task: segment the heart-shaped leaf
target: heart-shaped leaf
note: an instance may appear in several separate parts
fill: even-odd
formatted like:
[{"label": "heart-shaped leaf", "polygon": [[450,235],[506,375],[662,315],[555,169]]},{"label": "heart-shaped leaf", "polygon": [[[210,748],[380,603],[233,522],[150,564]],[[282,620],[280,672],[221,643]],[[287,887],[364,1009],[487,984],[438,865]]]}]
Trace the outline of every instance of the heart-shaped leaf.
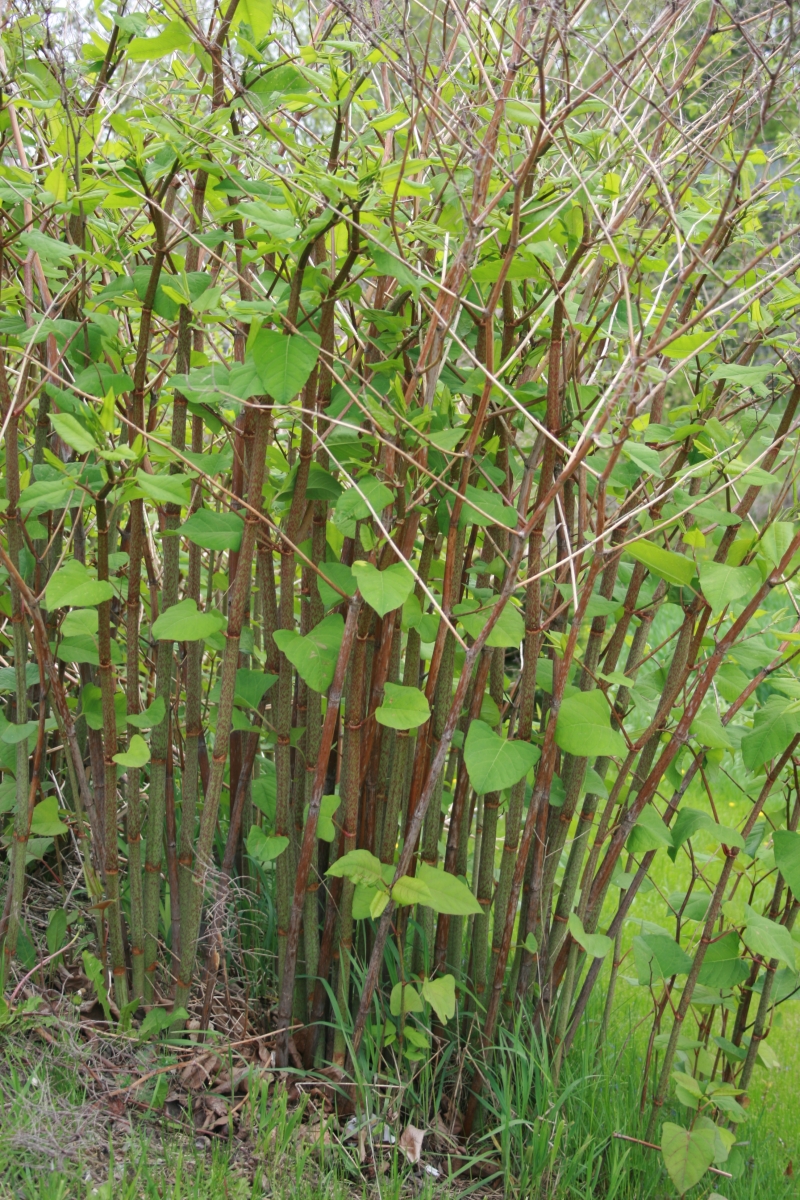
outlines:
[{"label": "heart-shaped leaf", "polygon": [[776,922],[758,914],[746,905],[747,921],[746,930],[744,935],[747,946],[752,952],[762,955],[765,960],[776,959],[785,963],[791,968],[795,968],[797,948],[789,930]]},{"label": "heart-shaped leaf", "polygon": [[58,811],[58,798],[54,795],[45,799],[34,807],[31,824],[31,834],[35,837],[54,837],[68,833],[68,826],[60,819]]},{"label": "heart-shaped leaf", "polygon": [[434,980],[424,980],[421,989],[423,999],[430,1004],[440,1021],[444,1024],[455,1015],[456,1008],[455,977],[451,974],[446,974]]},{"label": "heart-shaped leaf", "polygon": [[381,570],[366,562],[358,561],[353,563],[352,570],[362,595],[368,604],[382,617],[401,606],[412,592],[416,582],[413,574],[405,565],[398,563]]},{"label": "heart-shaped leaf", "polygon": [[244,526],[241,516],[233,512],[217,512],[207,509],[199,509],[182,524],[179,532],[195,545],[214,551],[239,550]]},{"label": "heart-shaped leaf", "polygon": [[137,714],[131,714],[126,717],[127,723],[139,729],[147,729],[152,728],[160,724],[164,717],[166,709],[165,702],[162,696],[157,696],[144,712]]},{"label": "heart-shaped leaf", "polygon": [[200,612],[194,599],[188,598],[163,611],[153,624],[153,636],[159,640],[184,642],[202,640],[221,630],[225,624],[225,620],[220,614],[213,612]]},{"label": "heart-shaped leaf", "polygon": [[729,604],[753,595],[761,585],[761,574],[757,567],[753,565],[736,567],[725,564],[704,561],[699,567],[698,572],[703,594],[714,612],[720,611]]},{"label": "heart-shaped leaf", "polygon": [[382,705],[375,710],[375,717],[379,724],[398,730],[408,730],[417,728],[429,719],[430,713],[429,703],[423,692],[418,688],[389,683],[384,687],[384,697]]},{"label": "heart-shaped leaf", "polygon": [[426,883],[417,877],[407,876],[401,876],[391,889],[391,897],[398,906],[417,904],[428,905],[430,898],[430,893]]},{"label": "heart-shaped leaf", "polygon": [[138,769],[145,765],[150,759],[150,751],[148,745],[140,735],[134,734],[130,739],[128,750],[117,754],[113,756],[113,761],[119,765],[127,768]]},{"label": "heart-shaped leaf", "polygon": [[605,958],[613,947],[612,939],[602,934],[590,934],[585,932],[582,921],[576,912],[572,912],[569,917],[568,922],[570,932],[575,941],[590,955],[595,958]]},{"label": "heart-shaped leaf", "polygon": [[304,637],[294,631],[280,630],[274,634],[275,643],[297,670],[304,682],[314,691],[325,692],[332,682],[344,632],[344,621],[340,614],[333,614],[325,618]]},{"label": "heart-shaped leaf", "polygon": [[470,780],[476,792],[484,793],[510,787],[522,779],[538,758],[538,749],[530,743],[516,740],[509,741],[495,733],[488,725],[475,719],[470,725],[464,747],[464,758]]},{"label": "heart-shaped leaf", "polygon": [[369,851],[362,849],[358,849],[349,852],[336,860],[326,872],[327,876],[349,878],[352,882],[372,887],[383,884],[383,871],[381,861]]},{"label": "heart-shaped leaf", "polygon": [[422,1012],[424,1008],[422,1000],[415,987],[409,984],[398,983],[393,988],[390,997],[390,1011],[393,1016],[399,1016],[401,1012],[408,1013]]},{"label": "heart-shaped leaf", "polygon": [[111,584],[106,581],[99,581],[90,574],[89,570],[74,558],[64,563],[62,567],[52,575],[45,592],[45,603],[48,610],[65,607],[92,607],[111,599],[114,594]]},{"label": "heart-shaped leaf", "polygon": [[[524,620],[519,610],[512,603],[506,603],[502,610],[486,641],[487,647],[496,647],[505,648],[518,646],[525,638]],[[484,607],[473,601],[468,601],[455,607],[453,611],[468,634],[474,638],[478,637],[493,612],[495,605],[491,604]]]},{"label": "heart-shaped leaf", "polygon": [[277,676],[260,671],[243,668],[239,668],[236,673],[235,684],[235,703],[246,708],[257,708],[267,690],[277,681]]},{"label": "heart-shaped leaf", "polygon": [[[334,815],[340,806],[341,801],[339,795],[331,794],[321,798],[316,834],[319,839],[331,843],[336,835],[336,827],[333,820]],[[308,815],[308,804],[304,811],[304,821]]]},{"label": "heart-shaped leaf", "polygon": [[279,405],[287,404],[299,393],[311,374],[319,356],[320,340],[316,334],[308,333],[287,336],[274,330],[262,329],[258,333],[253,346],[253,360],[265,392]]},{"label": "heart-shaped leaf", "polygon": [[16,745],[26,739],[35,735],[38,729],[38,721],[29,721],[18,724],[11,723],[7,725],[0,736],[0,741],[6,744]]},{"label": "heart-shaped leaf", "polygon": [[599,689],[588,692],[579,692],[563,701],[558,714],[556,729],[556,742],[560,748],[574,755],[586,757],[623,755],[626,748],[624,739],[619,732],[611,729],[609,705]]},{"label": "heart-shaped leaf", "polygon": [[355,593],[357,586],[356,580],[349,566],[337,562],[320,564],[320,573],[317,577],[317,581],[320,597],[326,610],[342,603],[344,598],[342,593],[349,597]]},{"label": "heart-shaped leaf", "polygon": [[250,856],[263,864],[273,861],[281,855],[289,845],[289,838],[280,835],[267,836],[260,827],[253,824],[247,838],[247,851]]},{"label": "heart-shaped leaf", "polygon": [[357,521],[372,515],[379,516],[384,508],[393,503],[395,494],[383,483],[373,477],[360,478],[340,496],[336,504],[333,516],[334,525],[345,536],[354,537]]},{"label": "heart-shaped leaf", "polygon": [[467,884],[453,874],[421,862],[418,868],[418,877],[427,885],[430,897],[425,903],[436,912],[442,914],[466,916],[482,912],[481,906]]},{"label": "heart-shaped leaf", "polygon": [[715,1134],[708,1128],[698,1128],[689,1130],[666,1121],[662,1128],[661,1148],[666,1168],[681,1197],[700,1180],[713,1161],[715,1152]]}]

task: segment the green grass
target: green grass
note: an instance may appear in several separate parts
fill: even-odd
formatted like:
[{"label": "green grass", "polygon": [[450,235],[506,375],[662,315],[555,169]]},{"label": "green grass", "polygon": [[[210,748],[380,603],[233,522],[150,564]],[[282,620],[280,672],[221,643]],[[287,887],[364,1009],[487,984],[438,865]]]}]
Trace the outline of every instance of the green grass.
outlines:
[{"label": "green grass", "polygon": [[[341,1200],[498,1193],[533,1200],[665,1200],[676,1195],[656,1152],[613,1138],[614,1132],[643,1137],[639,1112],[641,1049],[625,1020],[625,1003],[599,1060],[592,1051],[593,1020],[587,1022],[583,1041],[555,1089],[524,1019],[497,1046],[485,1094],[486,1118],[470,1149],[471,1162],[490,1161],[498,1168],[494,1181],[471,1176],[463,1160],[453,1178],[432,1181],[389,1151],[384,1174],[371,1178],[360,1168],[353,1144],[320,1148],[320,1139],[301,1136],[302,1111],[286,1103],[286,1097],[253,1093],[252,1127],[247,1137],[222,1137],[199,1148],[191,1131],[166,1122],[160,1111],[127,1112],[131,1127],[106,1122],[89,1071],[92,1062],[65,1037],[48,1048],[24,1032],[5,1038],[0,1078],[3,1108],[0,1141],[0,1197],[28,1200],[132,1200],[141,1196],[145,1200],[251,1200],[269,1195],[277,1200]],[[709,1176],[689,1194],[692,1200],[704,1200],[714,1189],[728,1200],[787,1200],[798,1195],[796,1183],[783,1172],[797,1148],[797,1100],[792,1087],[797,1021],[787,1019],[777,1043],[792,1051],[782,1071],[760,1079],[742,1137],[747,1143],[748,1164],[738,1181]],[[430,1119],[421,1111],[440,1083],[426,1065],[405,1094],[405,1111],[396,1129],[408,1119],[426,1129]],[[424,1160],[444,1168],[445,1164],[425,1143]],[[665,1119],[683,1119],[683,1113],[665,1111]]]}]

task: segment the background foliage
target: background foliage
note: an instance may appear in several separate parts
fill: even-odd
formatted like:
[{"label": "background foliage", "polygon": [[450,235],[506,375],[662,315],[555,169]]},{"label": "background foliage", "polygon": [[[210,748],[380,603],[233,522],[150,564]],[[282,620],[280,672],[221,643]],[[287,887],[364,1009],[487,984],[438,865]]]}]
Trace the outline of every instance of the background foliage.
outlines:
[{"label": "background foliage", "polygon": [[765,1037],[798,982],[794,926],[800,894],[797,469],[797,47],[791,6],[694,3],[664,7],[329,4],[324,10],[239,0],[212,12],[173,4],[116,8],[97,0],[90,14],[22,12],[4,26],[0,166],[0,392],[4,456],[1,807],[9,815],[3,970],[10,988],[37,960],[25,919],[26,885],[76,860],[82,873],[46,930],[52,956],[80,938],[85,974],[123,1029],[144,1004],[152,1034],[207,1008],[221,966],[274,1008],[279,1061],[330,1062],[367,1080],[442,1055],[441,1083],[469,1135],[497,1094],[496,1047],[524,1010],[556,1084],[593,996],[606,1035],[620,985],[650,998],[640,1105],[681,1195],[714,1164],[737,1175],[751,1076],[775,1058]]}]

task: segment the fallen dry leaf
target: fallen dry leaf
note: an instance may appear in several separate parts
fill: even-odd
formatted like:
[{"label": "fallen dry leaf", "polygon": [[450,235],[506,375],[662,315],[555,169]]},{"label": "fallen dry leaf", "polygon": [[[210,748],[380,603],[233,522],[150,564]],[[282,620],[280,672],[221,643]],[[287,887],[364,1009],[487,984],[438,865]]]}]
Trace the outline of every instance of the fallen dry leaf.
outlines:
[{"label": "fallen dry leaf", "polygon": [[189,1063],[182,1071],[180,1077],[181,1084],[185,1087],[194,1090],[201,1088],[210,1078],[218,1072],[221,1066],[221,1061],[215,1053],[208,1053]]},{"label": "fallen dry leaf", "polygon": [[421,1130],[410,1124],[404,1130],[398,1142],[399,1148],[404,1152],[410,1164],[415,1164],[419,1162],[421,1156],[423,1140],[425,1135],[425,1131]]}]

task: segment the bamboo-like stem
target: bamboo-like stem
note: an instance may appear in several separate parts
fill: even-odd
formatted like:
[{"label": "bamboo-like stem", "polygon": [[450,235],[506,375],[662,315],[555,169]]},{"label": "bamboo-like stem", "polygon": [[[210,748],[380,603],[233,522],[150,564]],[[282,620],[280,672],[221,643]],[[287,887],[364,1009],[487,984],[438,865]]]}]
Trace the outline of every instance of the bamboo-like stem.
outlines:
[{"label": "bamboo-like stem", "polygon": [[[118,1007],[123,1008],[128,1002],[128,990],[119,867],[117,816],[117,766],[114,760],[117,750],[117,728],[114,698],[115,692],[115,674],[111,659],[111,600],[105,600],[98,607],[98,638],[99,674],[102,700],[105,810],[104,815],[104,861],[106,893],[109,905],[105,915],[108,923],[111,966],[115,998]],[[98,580],[108,582],[108,518],[105,498],[100,494],[96,499],[98,554]]]},{"label": "bamboo-like stem", "polygon": [[[128,869],[131,910],[131,954],[133,995],[141,1000],[152,997],[152,990],[146,980],[145,896],[146,888],[142,875],[141,835],[142,831],[141,792],[141,769],[128,769],[126,793],[127,807]],[[140,710],[139,675],[141,588],[142,563],[146,548],[145,514],[143,500],[136,498],[131,501],[127,604],[126,609],[126,696],[128,716],[136,716]],[[145,426],[144,397],[152,332],[153,307],[166,254],[164,222],[158,214],[155,224],[157,240],[141,310],[129,418],[132,424],[128,437],[131,443]],[[156,832],[148,820],[147,850],[156,836],[160,846],[161,830]],[[153,767],[150,771],[150,805],[153,803]],[[128,745],[137,730],[128,726]],[[150,960],[155,961],[155,943]],[[169,696],[162,696],[166,706]],[[170,189],[169,196],[174,197],[174,189]]]},{"label": "bamboo-like stem", "polygon": [[211,862],[211,855],[229,742],[242,621],[251,587],[252,564],[262,495],[270,410],[262,406],[258,408],[254,435],[253,452],[247,499],[248,506],[239,555],[239,567],[234,585],[220,678],[221,686],[217,717],[217,726],[209,778],[196,846],[192,886],[186,911],[182,913],[182,933],[175,1002],[177,1007],[185,1005],[189,997],[202,912],[205,877]]},{"label": "bamboo-like stem", "polygon": [[[365,696],[365,664],[367,643],[374,613],[365,607],[361,612],[349,669],[345,707],[342,770],[340,784],[343,853],[347,854],[356,848],[359,811],[361,746]],[[337,940],[340,956],[337,986],[337,1001],[341,1012],[349,1010],[349,994],[353,923],[352,909],[355,886],[351,879],[345,878],[342,890],[337,931]],[[345,1030],[337,1024],[334,1036],[333,1064],[343,1065],[346,1049]]]},{"label": "bamboo-like stem", "polygon": [[[23,737],[16,744],[15,775],[15,802],[7,902],[8,922],[4,943],[4,974],[16,954],[24,892],[26,855],[30,824],[29,805],[28,737]],[[18,508],[20,491],[18,433],[18,419],[12,416],[8,422],[6,434],[6,465],[7,531],[9,556],[18,572],[20,565],[20,554],[23,542]],[[26,668],[28,647],[22,609],[22,596],[13,575],[10,582],[12,631],[15,677],[15,720],[17,725],[26,726],[28,713]],[[4,402],[0,409],[5,417],[6,408],[11,402],[6,383],[4,366],[0,366]]]}]

